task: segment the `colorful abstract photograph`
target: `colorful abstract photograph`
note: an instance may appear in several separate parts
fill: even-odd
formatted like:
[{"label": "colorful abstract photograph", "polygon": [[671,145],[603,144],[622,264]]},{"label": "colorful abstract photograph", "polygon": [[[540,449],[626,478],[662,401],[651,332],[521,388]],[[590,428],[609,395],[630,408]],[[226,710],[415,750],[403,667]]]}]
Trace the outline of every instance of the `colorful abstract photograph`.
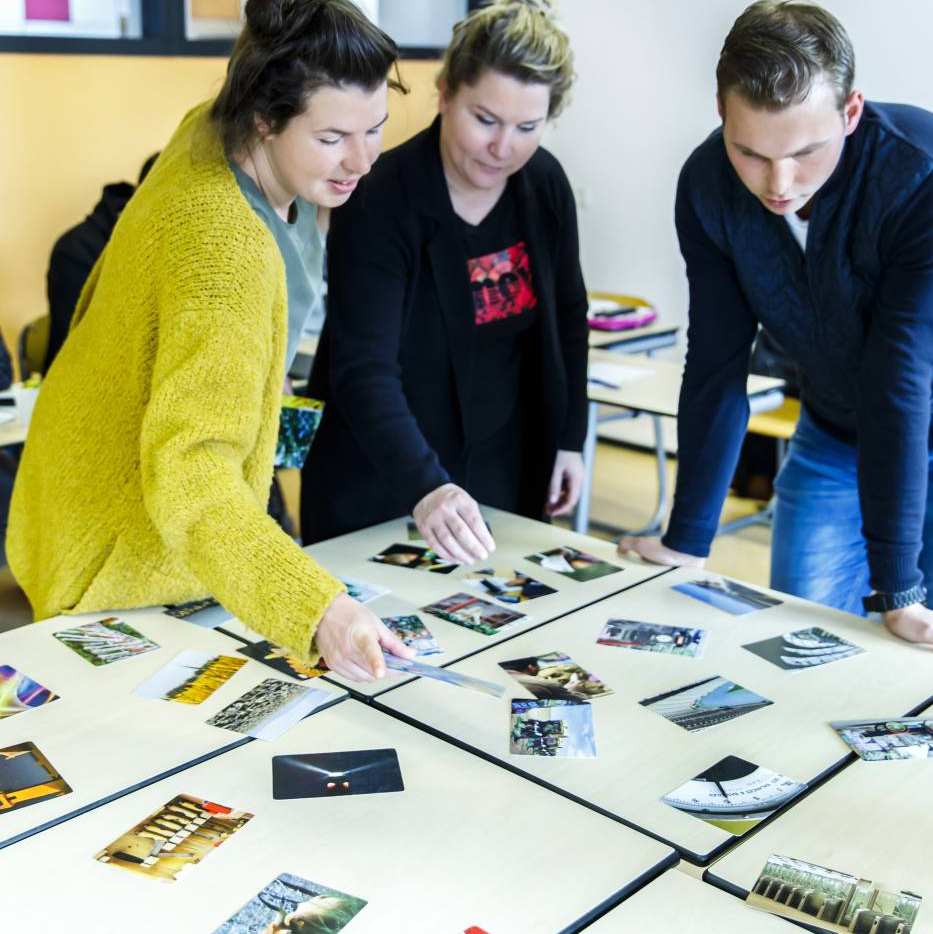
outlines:
[{"label": "colorful abstract photograph", "polygon": [[1,665],[0,670],[0,720],[10,717],[34,708],[41,707],[60,698],[49,689],[8,665]]}]

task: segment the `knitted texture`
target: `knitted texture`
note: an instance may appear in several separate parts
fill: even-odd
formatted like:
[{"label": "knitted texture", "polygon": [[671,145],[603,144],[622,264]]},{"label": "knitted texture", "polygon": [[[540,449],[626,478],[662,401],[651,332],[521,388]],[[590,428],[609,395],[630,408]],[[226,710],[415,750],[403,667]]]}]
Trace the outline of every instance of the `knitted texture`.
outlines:
[{"label": "knitted texture", "polygon": [[306,555],[266,513],[279,417],[287,335],[287,296],[284,265],[273,237],[242,196],[202,105],[187,115],[147,179],[129,203],[82,292],[68,339],[49,371],[38,398],[12,500],[7,545],[10,567],[30,600],[37,620],[55,615],[183,602],[211,595],[253,629],[305,659],[315,658],[312,636],[322,613],[344,586]]}]

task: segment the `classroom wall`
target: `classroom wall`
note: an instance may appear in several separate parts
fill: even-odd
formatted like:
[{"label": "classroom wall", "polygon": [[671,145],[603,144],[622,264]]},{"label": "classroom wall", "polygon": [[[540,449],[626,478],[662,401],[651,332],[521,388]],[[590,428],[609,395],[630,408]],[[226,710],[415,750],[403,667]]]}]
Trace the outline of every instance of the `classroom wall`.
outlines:
[{"label": "classroom wall", "polygon": [[[144,158],[165,144],[188,108],[216,93],[222,82],[227,60],[221,58],[0,54],[0,125],[4,129],[0,150],[0,330],[11,348],[24,324],[46,313],[45,276],[50,249],[59,235],[91,211],[105,183],[126,179],[134,182]],[[406,98],[391,94],[390,119],[385,132],[385,147],[397,144],[429,123],[437,109],[433,81],[438,65],[432,61],[404,61],[401,74],[412,90]]]}]

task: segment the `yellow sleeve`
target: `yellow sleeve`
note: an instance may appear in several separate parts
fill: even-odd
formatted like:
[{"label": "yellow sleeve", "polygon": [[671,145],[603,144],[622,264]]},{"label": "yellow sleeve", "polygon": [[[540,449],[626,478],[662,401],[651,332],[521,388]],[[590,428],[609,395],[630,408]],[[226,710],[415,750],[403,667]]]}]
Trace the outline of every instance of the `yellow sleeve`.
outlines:
[{"label": "yellow sleeve", "polygon": [[179,555],[206,589],[246,624],[303,659],[315,661],[317,653],[311,639],[324,610],[345,586],[301,550],[266,513],[284,368],[285,332],[282,264],[273,240],[258,219],[237,217],[237,223],[198,223],[195,229],[168,239],[161,265],[164,274],[158,298],[157,344],[150,397],[143,419],[140,456],[144,503],[166,546]]}]

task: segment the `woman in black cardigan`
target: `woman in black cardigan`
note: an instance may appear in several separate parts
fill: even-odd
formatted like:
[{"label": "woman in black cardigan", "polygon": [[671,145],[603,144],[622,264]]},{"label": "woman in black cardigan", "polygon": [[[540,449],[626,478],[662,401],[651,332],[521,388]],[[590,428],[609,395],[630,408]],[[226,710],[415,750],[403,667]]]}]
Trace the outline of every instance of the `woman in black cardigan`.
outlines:
[{"label": "woman in black cardigan", "polygon": [[579,260],[576,213],[571,188],[557,160],[539,145],[547,121],[561,110],[573,78],[569,43],[544,4],[510,1],[479,8],[456,27],[438,81],[440,114],[431,127],[385,155],[330,224],[328,313],[312,375],[312,394],[326,400],[325,414],[303,471],[302,528],[309,544],[411,512],[426,542],[444,557],[463,562],[486,558],[494,546],[476,501],[533,517],[569,513],[578,499],[583,472],[581,452],[586,431],[587,300]]}]

